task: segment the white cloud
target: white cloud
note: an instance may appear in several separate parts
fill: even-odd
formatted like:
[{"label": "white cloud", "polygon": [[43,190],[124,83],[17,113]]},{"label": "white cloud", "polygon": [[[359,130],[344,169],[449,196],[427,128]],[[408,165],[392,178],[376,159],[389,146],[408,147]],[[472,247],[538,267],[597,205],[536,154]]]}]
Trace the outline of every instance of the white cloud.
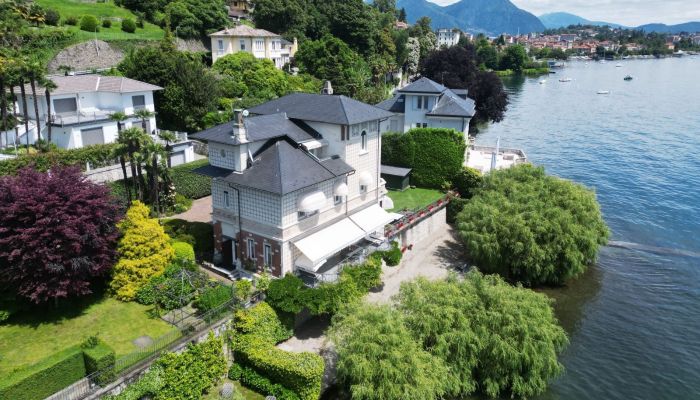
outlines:
[{"label": "white cloud", "polygon": [[[590,20],[599,20],[633,26],[656,22],[672,24],[694,21],[700,21],[700,7],[697,0],[510,0],[517,6],[538,15],[550,12],[564,11],[575,14]],[[449,5],[460,0],[428,0],[434,3],[442,5]]]}]

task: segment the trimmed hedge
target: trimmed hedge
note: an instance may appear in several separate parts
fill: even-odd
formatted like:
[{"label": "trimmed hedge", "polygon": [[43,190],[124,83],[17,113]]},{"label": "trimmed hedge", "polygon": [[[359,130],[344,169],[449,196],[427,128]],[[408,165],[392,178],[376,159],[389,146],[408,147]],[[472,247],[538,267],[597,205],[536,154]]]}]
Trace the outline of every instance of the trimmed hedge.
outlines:
[{"label": "trimmed hedge", "polygon": [[214,238],[213,227],[210,223],[196,222],[191,222],[180,219],[169,219],[160,221],[165,231],[174,241],[186,242],[192,245],[197,256],[201,258],[206,258],[212,254],[214,250]]},{"label": "trimmed hedge", "polygon": [[88,162],[91,164],[91,168],[98,168],[110,165],[115,161],[113,157],[113,152],[117,145],[113,144],[101,144],[89,146],[77,149],[66,150],[62,149],[53,150],[45,153],[25,154],[12,159],[0,161],[0,176],[16,174],[19,170],[25,167],[32,166],[40,172],[44,172],[53,166],[66,166],[79,164],[83,170]]},{"label": "trimmed hedge", "polygon": [[175,241],[171,245],[175,253],[175,259],[180,259],[190,261],[195,261],[195,252],[193,247],[190,243]]},{"label": "trimmed hedge", "polygon": [[404,134],[395,133],[387,134],[382,137],[382,160],[383,164],[412,168],[411,180],[414,185],[422,187],[440,189],[450,182],[462,171],[466,147],[464,134],[452,129],[438,128],[415,128]]},{"label": "trimmed hedge", "polygon": [[197,174],[192,170],[209,165],[209,161],[205,159],[177,166],[170,169],[170,174],[176,193],[180,194],[188,198],[197,199],[211,195],[211,186],[212,178]]},{"label": "trimmed hedge", "polygon": [[271,344],[276,344],[290,338],[293,334],[293,330],[283,324],[275,310],[267,302],[261,302],[253,307],[236,311],[234,315],[234,325],[237,332],[242,335],[252,335],[266,338]]},{"label": "trimmed hedge", "polygon": [[73,346],[54,354],[29,367],[0,378],[0,399],[25,400],[33,400],[45,398],[85,377],[86,373],[83,350],[80,346]]},{"label": "trimmed hedge", "polygon": [[91,32],[95,32],[99,31],[99,27],[98,26],[99,22],[95,16],[91,15],[85,15],[81,18],[80,23],[80,29],[84,31]]},{"label": "trimmed hedge", "polygon": [[229,371],[229,379],[239,381],[245,386],[267,396],[275,396],[277,400],[300,400],[299,396],[292,391],[279,384],[275,384],[269,379],[263,376],[250,367],[243,366],[237,363],[233,363]]},{"label": "trimmed hedge", "polygon": [[109,382],[114,379],[115,375],[113,368],[116,360],[115,351],[108,345],[102,341],[100,339],[94,347],[85,349],[83,351],[85,366],[87,374],[90,374],[98,371],[102,371],[96,378],[97,383],[101,384]]}]

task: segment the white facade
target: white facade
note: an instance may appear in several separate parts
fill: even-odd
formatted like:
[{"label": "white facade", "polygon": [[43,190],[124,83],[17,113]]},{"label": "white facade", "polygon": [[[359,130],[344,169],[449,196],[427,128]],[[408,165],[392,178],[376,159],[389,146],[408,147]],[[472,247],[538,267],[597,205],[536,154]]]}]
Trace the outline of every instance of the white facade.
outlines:
[{"label": "white facade", "polygon": [[277,68],[281,69],[285,65],[289,63],[296,53],[298,46],[296,39],[291,43],[284,41],[281,36],[261,29],[255,29],[242,25],[233,28],[224,30],[211,34],[212,62],[214,62],[221,57],[239,52],[247,52],[259,59],[267,59],[273,62]]},{"label": "white facade", "polygon": [[404,133],[414,128],[445,128],[454,129],[467,135],[471,118],[427,115],[435,109],[439,100],[440,95],[421,93],[407,93],[404,95],[405,109],[405,113],[399,113],[381,123],[381,132],[397,132]]},{"label": "white facade", "polygon": [[462,34],[461,30],[455,29],[439,29],[436,31],[437,41],[437,48],[446,47],[450,47],[454,46],[458,44]]}]

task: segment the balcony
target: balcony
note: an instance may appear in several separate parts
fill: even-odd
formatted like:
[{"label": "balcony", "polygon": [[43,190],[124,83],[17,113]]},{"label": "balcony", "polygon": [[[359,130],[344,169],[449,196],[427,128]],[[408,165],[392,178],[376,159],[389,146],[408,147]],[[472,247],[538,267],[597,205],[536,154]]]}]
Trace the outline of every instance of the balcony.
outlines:
[{"label": "balcony", "polygon": [[315,272],[296,265],[295,271],[296,275],[301,278],[305,285],[312,288],[325,283],[333,283],[337,282],[343,269],[347,266],[362,264],[367,258],[372,253],[379,250],[389,250],[388,242],[383,239],[377,240],[370,238],[361,240],[361,241],[342,250],[331,257]]},{"label": "balcony", "polygon": [[73,112],[56,114],[49,116],[45,114],[44,116],[44,120],[50,120],[51,124],[55,126],[60,126],[75,125],[92,122],[109,120],[109,115],[120,110],[84,109],[86,110],[80,110]]}]

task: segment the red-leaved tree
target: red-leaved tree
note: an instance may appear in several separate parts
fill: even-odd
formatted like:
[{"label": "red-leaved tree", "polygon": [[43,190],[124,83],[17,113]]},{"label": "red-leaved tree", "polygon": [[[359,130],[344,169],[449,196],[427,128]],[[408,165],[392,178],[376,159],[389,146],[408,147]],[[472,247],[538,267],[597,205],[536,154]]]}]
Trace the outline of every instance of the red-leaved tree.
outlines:
[{"label": "red-leaved tree", "polygon": [[119,233],[115,225],[122,213],[112,199],[106,187],[87,181],[77,167],[52,168],[48,173],[41,173],[29,168],[22,169],[16,176],[0,177],[0,283],[16,294],[37,304],[60,299],[90,294],[95,283],[108,277],[116,257],[116,245]]}]

